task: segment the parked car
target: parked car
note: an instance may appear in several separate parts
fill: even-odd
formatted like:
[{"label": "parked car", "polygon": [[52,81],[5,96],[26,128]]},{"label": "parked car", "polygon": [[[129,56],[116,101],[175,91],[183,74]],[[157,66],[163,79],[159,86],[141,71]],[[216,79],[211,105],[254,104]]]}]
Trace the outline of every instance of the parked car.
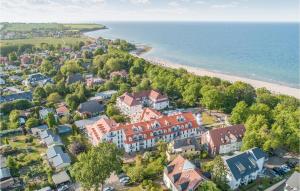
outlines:
[{"label": "parked car", "polygon": [[286,173],[290,171],[291,170],[286,164],[284,165],[283,165],[279,168],[281,169]]},{"label": "parked car", "polygon": [[64,185],[60,187],[56,190],[59,191],[66,191],[70,188],[69,187],[68,185]]},{"label": "parked car", "polygon": [[120,183],[123,185],[125,185],[129,184],[130,180],[131,179],[127,176],[125,176],[120,179]]},{"label": "parked car", "polygon": [[281,176],[285,174],[285,172],[281,169],[278,167],[274,167],[273,169],[277,174]]},{"label": "parked car", "polygon": [[289,168],[295,168],[297,164],[297,162],[295,161],[287,161],[286,164]]},{"label": "parked car", "polygon": [[278,177],[279,176],[274,170],[270,169],[269,171],[274,177]]},{"label": "parked car", "polygon": [[105,191],[114,191],[115,189],[113,187],[109,186],[107,187],[106,187],[102,190]]}]

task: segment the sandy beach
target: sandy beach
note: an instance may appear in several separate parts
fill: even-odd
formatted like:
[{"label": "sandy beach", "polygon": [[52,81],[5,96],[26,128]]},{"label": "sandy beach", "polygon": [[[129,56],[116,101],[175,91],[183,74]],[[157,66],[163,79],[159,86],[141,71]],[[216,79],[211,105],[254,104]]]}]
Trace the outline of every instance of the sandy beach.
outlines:
[{"label": "sandy beach", "polygon": [[283,94],[296,97],[296,98],[300,99],[300,89],[290,87],[282,85],[266,82],[252,79],[225,74],[214,72],[199,68],[170,62],[169,61],[158,58],[151,57],[147,57],[142,54],[138,55],[135,55],[155,64],[165,67],[178,69],[179,68],[183,68],[187,70],[187,71],[196,75],[203,76],[217,77],[218,78],[232,82],[239,81],[240,81],[251,84],[253,87],[258,88],[264,87],[272,92],[276,94]]}]

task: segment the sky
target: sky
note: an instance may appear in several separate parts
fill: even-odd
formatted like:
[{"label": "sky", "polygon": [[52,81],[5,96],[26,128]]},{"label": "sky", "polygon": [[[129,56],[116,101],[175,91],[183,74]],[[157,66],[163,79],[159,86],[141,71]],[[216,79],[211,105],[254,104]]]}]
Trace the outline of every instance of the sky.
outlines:
[{"label": "sky", "polygon": [[258,21],[262,22],[266,21],[279,22],[300,21],[300,10],[299,0],[0,0],[0,22],[71,22],[75,23],[84,22],[117,21],[248,21]]}]

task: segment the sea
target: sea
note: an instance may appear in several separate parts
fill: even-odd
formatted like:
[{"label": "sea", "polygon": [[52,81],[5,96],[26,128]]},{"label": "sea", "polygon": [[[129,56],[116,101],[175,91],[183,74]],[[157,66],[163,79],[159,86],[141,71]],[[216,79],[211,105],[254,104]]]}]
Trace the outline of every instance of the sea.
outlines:
[{"label": "sea", "polygon": [[102,37],[112,39],[124,39],[133,43],[146,45],[153,48],[145,56],[151,58],[157,58],[179,64],[202,68],[213,72],[217,72],[242,77],[274,83],[292,87],[300,88],[299,77],[299,23],[259,23],[249,22],[245,23],[239,22],[138,22],[100,22],[106,25],[108,29],[89,32],[85,34],[92,37]]}]

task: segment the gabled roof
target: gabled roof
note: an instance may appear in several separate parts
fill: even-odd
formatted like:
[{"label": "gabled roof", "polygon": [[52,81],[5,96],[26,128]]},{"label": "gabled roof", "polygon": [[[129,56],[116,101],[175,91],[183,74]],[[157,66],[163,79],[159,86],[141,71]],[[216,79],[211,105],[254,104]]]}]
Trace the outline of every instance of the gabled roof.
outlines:
[{"label": "gabled roof", "polygon": [[11,176],[10,171],[6,166],[5,168],[1,168],[0,171],[0,180],[10,178]]},{"label": "gabled roof", "polygon": [[49,136],[43,139],[43,140],[46,144],[48,146],[55,144],[62,144],[62,142],[59,136],[57,135],[49,135]]},{"label": "gabled roof", "polygon": [[15,100],[19,100],[24,99],[22,100],[27,100],[31,101],[32,99],[32,93],[30,92],[20,92],[22,93],[17,93],[4,96],[0,96],[0,103],[13,101]]},{"label": "gabled roof", "polygon": [[252,152],[254,156],[257,160],[264,157],[266,158],[267,156],[268,155],[259,148],[257,147],[254,148],[249,151]]},{"label": "gabled roof", "polygon": [[53,147],[49,147],[47,150],[46,155],[47,153],[47,158],[50,159],[58,155],[63,153],[62,147],[60,146],[51,146]]},{"label": "gabled roof", "polygon": [[182,191],[187,190],[195,190],[197,187],[201,182],[207,180],[202,175],[199,170],[199,169],[195,167],[196,166],[189,161],[189,160],[185,159],[180,155],[178,155],[166,168],[164,172],[176,187],[177,189]]},{"label": "gabled roof", "polygon": [[239,124],[241,125],[236,125],[220,128],[216,128],[209,131],[210,136],[214,146],[216,147],[218,153],[220,145],[225,145],[231,143],[232,140],[241,141],[242,141],[242,137],[244,136],[245,129],[244,125]]},{"label": "gabled roof", "polygon": [[52,131],[48,129],[43,131],[40,133],[41,140],[42,139],[44,139],[51,135],[54,135]]},{"label": "gabled roof", "polygon": [[254,155],[252,151],[254,149],[251,149],[244,152],[239,153],[232,156],[226,156],[222,157],[225,163],[228,166],[229,170],[236,180],[243,178],[248,175],[258,170],[257,160]]},{"label": "gabled roof", "polygon": [[94,113],[103,112],[104,110],[104,106],[97,101],[95,100],[91,100],[80,104],[78,108],[78,111],[81,113],[86,113],[84,112],[90,113]]},{"label": "gabled roof", "polygon": [[71,180],[69,176],[66,171],[61,171],[63,172],[60,172],[56,174],[55,173],[52,177],[52,179],[55,185],[57,185],[67,182]]},{"label": "gabled roof", "polygon": [[70,74],[67,78],[66,83],[69,84],[70,84],[83,81],[83,78],[81,74],[79,73],[75,73],[77,74]]},{"label": "gabled roof", "polygon": [[173,144],[174,142],[173,147],[175,149],[179,149],[179,148],[192,145],[196,147],[195,148],[196,150],[200,150],[200,145],[196,139],[195,137],[188,137],[190,138],[177,139],[173,140]]},{"label": "gabled roof", "polygon": [[53,166],[56,167],[57,167],[62,164],[67,163],[65,164],[70,164],[71,162],[71,160],[68,154],[67,153],[63,153],[61,154],[60,154],[56,156],[52,159]]}]

